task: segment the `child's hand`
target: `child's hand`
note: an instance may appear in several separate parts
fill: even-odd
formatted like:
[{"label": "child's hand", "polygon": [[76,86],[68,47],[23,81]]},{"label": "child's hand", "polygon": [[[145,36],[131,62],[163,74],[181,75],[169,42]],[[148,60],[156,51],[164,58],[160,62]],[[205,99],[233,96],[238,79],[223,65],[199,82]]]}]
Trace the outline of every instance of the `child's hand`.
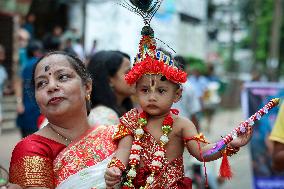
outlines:
[{"label": "child's hand", "polygon": [[114,186],[115,185],[121,181],[121,176],[122,172],[119,168],[115,167],[109,167],[111,168],[107,168],[105,174],[105,180],[107,188],[113,188]]},{"label": "child's hand", "polygon": [[252,127],[248,127],[247,129],[248,129],[246,133],[242,135],[241,135],[235,139],[231,142],[230,141],[229,146],[234,148],[237,147],[241,147],[247,144],[251,138],[252,137],[252,133],[253,133]]}]

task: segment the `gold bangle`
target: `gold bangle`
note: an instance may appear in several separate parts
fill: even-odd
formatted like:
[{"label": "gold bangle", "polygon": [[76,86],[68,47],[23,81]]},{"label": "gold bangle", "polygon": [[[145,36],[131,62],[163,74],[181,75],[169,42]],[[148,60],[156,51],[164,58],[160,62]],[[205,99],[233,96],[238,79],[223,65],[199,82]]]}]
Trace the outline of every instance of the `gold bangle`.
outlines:
[{"label": "gold bangle", "polygon": [[109,163],[107,167],[109,168],[112,167],[116,167],[120,169],[122,171],[123,171],[127,168],[126,167],[121,161],[121,160],[115,157],[113,157]]},{"label": "gold bangle", "polygon": [[232,147],[226,146],[226,148],[220,152],[222,153],[220,154],[224,154],[224,153],[228,156],[233,156],[231,155],[237,154],[237,153],[240,149],[240,147]]}]

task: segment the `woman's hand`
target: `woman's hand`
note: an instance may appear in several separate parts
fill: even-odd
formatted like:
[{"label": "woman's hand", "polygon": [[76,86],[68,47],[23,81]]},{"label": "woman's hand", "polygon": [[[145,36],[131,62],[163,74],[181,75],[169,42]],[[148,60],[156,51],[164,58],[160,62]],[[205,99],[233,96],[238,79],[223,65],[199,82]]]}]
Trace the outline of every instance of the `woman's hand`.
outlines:
[{"label": "woman's hand", "polygon": [[121,177],[122,173],[120,169],[116,167],[109,167],[111,168],[107,168],[105,174],[105,180],[107,189],[111,189],[112,188],[117,184],[120,182],[121,182]]},{"label": "woman's hand", "polygon": [[250,126],[247,128],[247,132],[245,134],[241,135],[235,139],[231,142],[229,143],[229,147],[235,148],[236,147],[241,147],[247,144],[250,140],[252,136],[253,130],[251,126]]}]

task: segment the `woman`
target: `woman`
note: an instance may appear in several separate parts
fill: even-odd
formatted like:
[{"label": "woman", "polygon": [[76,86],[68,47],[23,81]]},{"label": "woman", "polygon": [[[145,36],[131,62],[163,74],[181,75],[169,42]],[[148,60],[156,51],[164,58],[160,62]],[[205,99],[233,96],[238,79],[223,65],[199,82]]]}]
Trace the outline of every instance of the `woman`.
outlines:
[{"label": "woman", "polygon": [[124,79],[124,75],[130,70],[131,66],[130,62],[130,58],[127,54],[117,51],[100,51],[93,56],[90,61],[87,68],[92,76],[93,86],[91,97],[91,101],[92,109],[89,116],[89,121],[90,125],[101,125],[99,124],[111,125],[119,123],[119,118],[126,112],[130,110],[133,106],[131,101],[130,96],[134,94],[135,90],[134,86],[127,85]]},{"label": "woman", "polygon": [[87,117],[89,111],[88,106],[92,87],[92,83],[89,75],[82,62],[77,58],[62,52],[53,52],[48,54],[39,60],[34,67],[32,84],[34,88],[36,101],[40,108],[42,114],[49,120],[49,124],[45,127],[37,132],[25,138],[17,144],[13,152],[10,167],[10,182],[19,185],[24,188],[32,188],[36,187],[47,188],[104,188],[105,186],[103,175],[106,167],[116,147],[112,142],[113,127],[108,127],[102,126],[90,129]]}]

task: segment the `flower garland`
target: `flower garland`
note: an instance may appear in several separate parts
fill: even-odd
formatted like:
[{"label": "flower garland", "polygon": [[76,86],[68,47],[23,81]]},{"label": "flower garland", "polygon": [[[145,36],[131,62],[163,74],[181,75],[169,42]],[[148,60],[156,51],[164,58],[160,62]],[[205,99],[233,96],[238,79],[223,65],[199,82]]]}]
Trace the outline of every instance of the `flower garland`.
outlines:
[{"label": "flower garland", "polygon": [[[142,146],[142,142],[139,140],[144,136],[144,132],[143,128],[147,125],[147,117],[148,117],[147,113],[143,111],[139,114],[138,123],[138,127],[135,131],[134,136],[134,141],[133,141],[130,153],[129,162],[130,167],[131,167],[127,174],[127,176],[128,180],[123,184],[122,189],[135,189],[135,188],[132,182],[134,178],[135,178],[137,174],[136,171],[136,167],[140,162],[140,158],[143,147]],[[163,134],[160,138],[160,145],[157,150],[154,154],[154,156],[150,166],[149,167],[151,171],[151,175],[147,178],[145,187],[140,187],[140,189],[142,189],[146,188],[151,185],[154,181],[154,177],[155,173],[161,169],[163,165],[162,161],[165,156],[166,151],[164,147],[169,141],[168,134],[172,131],[173,123],[173,119],[169,113],[164,119],[162,128]]]}]

